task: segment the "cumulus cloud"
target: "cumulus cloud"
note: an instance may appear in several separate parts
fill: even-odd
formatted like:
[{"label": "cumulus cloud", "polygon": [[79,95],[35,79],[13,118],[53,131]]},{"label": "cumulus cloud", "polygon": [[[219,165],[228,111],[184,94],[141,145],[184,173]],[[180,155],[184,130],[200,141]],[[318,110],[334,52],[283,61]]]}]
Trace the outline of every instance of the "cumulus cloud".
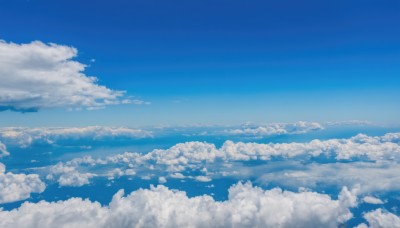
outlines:
[{"label": "cumulus cloud", "polygon": [[90,173],[83,173],[79,172],[72,166],[67,166],[60,162],[55,165],[50,167],[50,171],[46,178],[50,180],[58,179],[57,180],[60,186],[64,186],[79,187],[90,183],[90,178],[91,178],[97,175]]},{"label": "cumulus cloud", "polygon": [[348,139],[313,140],[307,143],[272,143],[268,144],[248,143],[234,143],[230,141],[225,142],[221,149],[227,157],[236,160],[269,160],[275,156],[292,157],[302,155],[314,156],[316,157],[324,154],[329,156],[333,154],[337,160],[347,160],[356,157],[366,157],[371,160],[390,159],[398,159],[400,154],[400,147],[399,142],[394,140],[400,133],[393,133],[391,134],[387,134],[381,137],[371,137],[363,134],[359,134]]},{"label": "cumulus cloud", "polygon": [[[365,186],[365,190],[383,190],[387,188],[398,188],[400,181],[397,176],[392,174],[400,171],[398,163],[400,148],[398,137],[399,133],[392,133],[382,136],[371,137],[362,134],[346,139],[314,140],[307,143],[271,143],[267,144],[249,143],[226,141],[219,149],[213,144],[202,142],[189,142],[177,144],[167,149],[156,149],[146,154],[127,152],[102,158],[93,159],[89,156],[78,158],[65,162],[64,166],[79,170],[83,167],[100,171],[105,171],[116,168],[120,170],[121,175],[127,175],[128,168],[138,176],[161,175],[176,178],[192,178],[198,181],[209,181],[215,177],[248,175],[242,178],[250,177],[257,170],[257,179],[261,173],[268,173],[261,176],[265,181],[278,179],[291,180],[291,183],[306,187],[322,183],[341,186],[337,183],[338,179],[347,185],[353,184],[356,179]],[[268,167],[273,167],[275,163],[281,165],[280,169],[269,170],[263,170],[263,165],[238,167],[246,161],[270,161]],[[321,164],[315,163],[301,164],[302,169],[298,168],[301,161],[310,161],[321,156],[328,159],[332,158],[336,161],[349,160],[353,162]],[[373,177],[382,185],[371,185],[364,172],[372,173],[368,176]],[[193,171],[199,174],[193,178]],[[290,161],[298,161],[290,166]],[[350,176],[348,170],[353,170]],[[105,174],[97,173],[100,177]],[[94,168],[101,165],[101,168]]]},{"label": "cumulus cloud", "polygon": [[250,124],[244,124],[241,128],[224,130],[222,133],[229,135],[251,136],[262,137],[274,135],[291,134],[303,134],[312,131],[320,130],[324,129],[322,125],[318,123],[314,122],[308,122],[300,121],[295,123],[277,123],[260,125]]},{"label": "cumulus cloud", "polygon": [[96,77],[88,76],[83,73],[85,69],[86,65],[74,60],[78,53],[77,49],[68,46],[51,43],[47,44],[37,41],[25,44],[20,44],[10,43],[0,40],[0,110],[8,110],[25,112],[34,111],[44,108],[62,107],[76,109],[84,108],[89,109],[96,109],[105,107],[107,105],[112,105],[124,103],[143,103],[143,101],[128,98],[124,98],[125,92],[112,90],[104,86],[98,85]]},{"label": "cumulus cloud", "polygon": [[37,174],[16,174],[9,172],[6,173],[4,164],[0,163],[0,203],[6,203],[18,201],[23,200],[29,198],[31,193],[39,193],[43,192],[45,188],[45,184],[42,182]]},{"label": "cumulus cloud", "polygon": [[228,200],[219,202],[207,195],[190,198],[182,191],[170,190],[163,186],[153,187],[148,190],[141,189],[133,192],[125,197],[122,189],[115,195],[108,206],[102,206],[98,203],[78,198],[72,198],[68,200],[55,202],[24,203],[20,208],[9,211],[0,211],[0,226],[5,227],[94,227],[336,227],[352,218],[349,208],[355,206],[355,192],[344,188],[336,201],[327,195],[313,192],[296,192],[283,191],[278,188],[265,191],[248,183],[244,184],[239,183],[230,188]]},{"label": "cumulus cloud", "polygon": [[389,227],[391,228],[400,227],[400,217],[392,213],[384,211],[381,209],[377,209],[375,210],[367,213],[363,216],[367,221],[369,225],[368,227],[366,224],[361,224],[357,227],[360,228],[365,228],[369,227],[374,228]]},{"label": "cumulus cloud", "polygon": [[194,178],[196,179],[195,180],[202,182],[210,182],[212,179],[210,177],[204,176],[198,176]]},{"label": "cumulus cloud", "polygon": [[[73,127],[69,128],[55,127],[30,128],[16,127],[6,127],[0,128],[0,139],[1,139],[11,145],[17,145],[21,147],[26,147],[34,143],[40,143],[53,144],[59,140],[74,139],[82,139],[99,140],[107,138],[141,138],[152,137],[152,132],[144,130],[122,127],[91,126],[86,127]],[[0,152],[1,150],[1,143],[0,145]]]}]

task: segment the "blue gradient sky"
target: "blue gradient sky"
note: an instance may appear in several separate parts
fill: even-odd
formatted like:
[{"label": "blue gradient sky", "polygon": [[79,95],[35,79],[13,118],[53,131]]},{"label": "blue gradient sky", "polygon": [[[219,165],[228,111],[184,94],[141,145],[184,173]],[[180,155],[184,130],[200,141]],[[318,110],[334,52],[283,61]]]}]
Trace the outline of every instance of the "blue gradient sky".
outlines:
[{"label": "blue gradient sky", "polygon": [[195,0],[172,0],[168,1],[146,0],[83,1],[79,0],[50,0],[10,1],[0,0],[0,39],[23,44],[35,40],[73,46],[79,50],[78,61],[92,65],[84,73],[99,77],[99,83],[115,90],[126,90],[129,94],[152,103],[141,106],[132,105],[110,106],[103,110],[89,111],[66,111],[62,109],[41,110],[35,113],[0,112],[0,126],[49,126],[116,125],[135,126],[161,124],[216,123],[225,124],[249,121],[260,122],[288,122],[300,120],[325,121],[359,119],[398,125],[400,113],[400,1],[368,1],[303,1],[285,0],[281,1]]}]

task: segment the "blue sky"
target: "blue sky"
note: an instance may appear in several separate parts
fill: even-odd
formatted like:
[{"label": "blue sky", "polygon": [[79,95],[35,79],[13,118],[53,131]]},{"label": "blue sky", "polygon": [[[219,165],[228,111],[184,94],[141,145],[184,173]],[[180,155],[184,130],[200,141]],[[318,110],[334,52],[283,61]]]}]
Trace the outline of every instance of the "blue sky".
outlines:
[{"label": "blue sky", "polygon": [[0,227],[210,227],[343,227],[400,227],[400,118],[400,2],[396,0],[277,1],[259,0],[101,0],[93,1],[71,0],[0,0]]},{"label": "blue sky", "polygon": [[114,90],[125,90],[128,94],[152,103],[144,106],[129,105],[109,106],[102,110],[92,111],[66,112],[63,108],[41,110],[36,113],[21,114],[7,111],[0,113],[0,124],[4,126],[19,124],[40,126],[97,124],[106,125],[129,125],[134,126],[164,124],[216,123],[266,122],[308,120],[322,121],[360,119],[393,124],[397,124],[400,111],[398,100],[400,93],[400,20],[398,1],[254,1],[121,1],[32,1],[1,1],[0,16],[0,38],[7,42],[26,43],[36,40],[72,46],[78,49],[77,61],[90,65],[85,71],[86,75],[95,76],[99,79],[98,83]]}]

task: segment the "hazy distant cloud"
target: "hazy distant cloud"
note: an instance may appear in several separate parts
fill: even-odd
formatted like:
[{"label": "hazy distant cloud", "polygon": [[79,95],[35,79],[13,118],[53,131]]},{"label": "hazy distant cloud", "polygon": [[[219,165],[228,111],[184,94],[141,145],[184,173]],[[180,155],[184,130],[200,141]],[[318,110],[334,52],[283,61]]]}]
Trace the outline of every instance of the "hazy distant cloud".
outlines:
[{"label": "hazy distant cloud", "polygon": [[[258,181],[259,183],[276,185],[284,187],[289,187],[296,188],[300,186],[313,189],[320,188],[348,186],[360,185],[360,192],[364,194],[373,192],[400,191],[400,176],[396,174],[400,173],[400,165],[396,162],[378,162],[374,163],[368,162],[330,163],[324,164],[315,163],[307,164],[303,164],[299,162],[292,162],[286,164],[282,163],[278,163],[280,170],[275,170],[269,171],[269,168],[273,169],[273,167],[268,167],[256,169],[257,173],[249,173],[248,176],[259,176]],[[242,173],[246,170],[239,169],[235,169]],[[367,198],[368,202],[372,202],[372,198]],[[260,172],[264,174],[259,175]]]},{"label": "hazy distant cloud", "polygon": [[303,134],[312,131],[320,130],[324,129],[322,125],[318,123],[314,122],[308,122],[300,121],[295,123],[278,123],[258,125],[254,124],[246,124],[241,127],[242,128],[224,130],[222,133],[229,135],[251,136],[260,137],[270,136],[274,135],[293,134]]},{"label": "hazy distant cloud", "polygon": [[152,187],[148,190],[141,189],[133,192],[124,198],[122,189],[116,193],[108,206],[102,206],[98,203],[76,198],[51,203],[43,201],[36,203],[24,203],[20,208],[10,211],[0,211],[0,227],[138,227],[336,227],[352,218],[352,214],[349,209],[357,205],[357,189],[349,190],[344,187],[337,200],[333,200],[330,196],[313,192],[296,192],[283,191],[278,188],[265,191],[248,183],[244,185],[240,183],[229,188],[228,200],[220,202],[215,201],[212,197],[206,195],[188,198],[185,192],[168,190],[165,186]]},{"label": "hazy distant cloud", "polygon": [[56,127],[31,128],[11,127],[0,128],[0,139],[9,144],[18,145],[22,147],[26,147],[33,143],[40,143],[53,144],[59,140],[74,139],[83,139],[98,140],[106,138],[141,138],[152,137],[152,132],[139,129],[120,127],[118,127],[88,126],[90,127],[72,127],[68,128]]},{"label": "hazy distant cloud", "polygon": [[8,43],[0,39],[0,111],[4,110],[8,110],[24,112],[35,111],[42,108],[64,107],[71,109],[98,109],[110,105],[125,103],[143,103],[142,101],[128,98],[124,98],[125,92],[112,90],[104,86],[98,85],[96,77],[88,76],[83,73],[85,69],[86,65],[72,59],[77,56],[78,50],[72,47],[52,43],[46,44],[39,41],[23,44]]},{"label": "hazy distant cloud", "polygon": [[0,203],[6,203],[18,201],[23,200],[29,198],[31,193],[39,193],[43,192],[45,188],[45,184],[42,182],[37,174],[16,174],[9,172],[5,173],[5,166],[0,162]]},{"label": "hazy distant cloud", "polygon": [[329,126],[344,126],[348,125],[357,126],[374,125],[376,125],[375,124],[369,121],[363,120],[346,120],[344,121],[333,121],[325,122],[324,125]]}]

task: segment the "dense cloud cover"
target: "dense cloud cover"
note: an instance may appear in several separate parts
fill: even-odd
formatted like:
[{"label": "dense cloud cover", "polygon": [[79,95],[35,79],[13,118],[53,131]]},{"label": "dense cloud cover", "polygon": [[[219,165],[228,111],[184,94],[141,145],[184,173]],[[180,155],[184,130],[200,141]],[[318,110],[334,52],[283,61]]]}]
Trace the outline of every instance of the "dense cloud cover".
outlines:
[{"label": "dense cloud cover", "polygon": [[68,46],[55,44],[46,44],[39,41],[23,44],[8,43],[0,39],[0,110],[7,110],[27,112],[45,108],[60,107],[76,109],[84,108],[89,109],[95,109],[102,108],[107,105],[111,105],[125,103],[132,103],[141,104],[146,102],[127,98],[124,98],[124,91],[115,91],[103,86],[97,84],[97,78],[85,75],[83,72],[86,66],[80,62],[72,60],[78,53],[77,49]]},{"label": "dense cloud cover", "polygon": [[310,192],[296,192],[283,191],[278,188],[265,191],[248,183],[244,184],[239,183],[229,188],[229,199],[219,203],[209,196],[201,196],[188,198],[184,192],[170,190],[163,186],[153,187],[148,190],[137,190],[125,197],[122,190],[115,194],[109,206],[102,206],[98,203],[78,198],[72,198],[68,200],[55,202],[24,203],[20,208],[10,211],[0,211],[0,227],[7,227],[87,227],[231,227],[336,227],[352,218],[352,213],[348,209],[357,205],[357,189],[349,190],[344,187],[337,200],[332,199],[327,195]]}]

